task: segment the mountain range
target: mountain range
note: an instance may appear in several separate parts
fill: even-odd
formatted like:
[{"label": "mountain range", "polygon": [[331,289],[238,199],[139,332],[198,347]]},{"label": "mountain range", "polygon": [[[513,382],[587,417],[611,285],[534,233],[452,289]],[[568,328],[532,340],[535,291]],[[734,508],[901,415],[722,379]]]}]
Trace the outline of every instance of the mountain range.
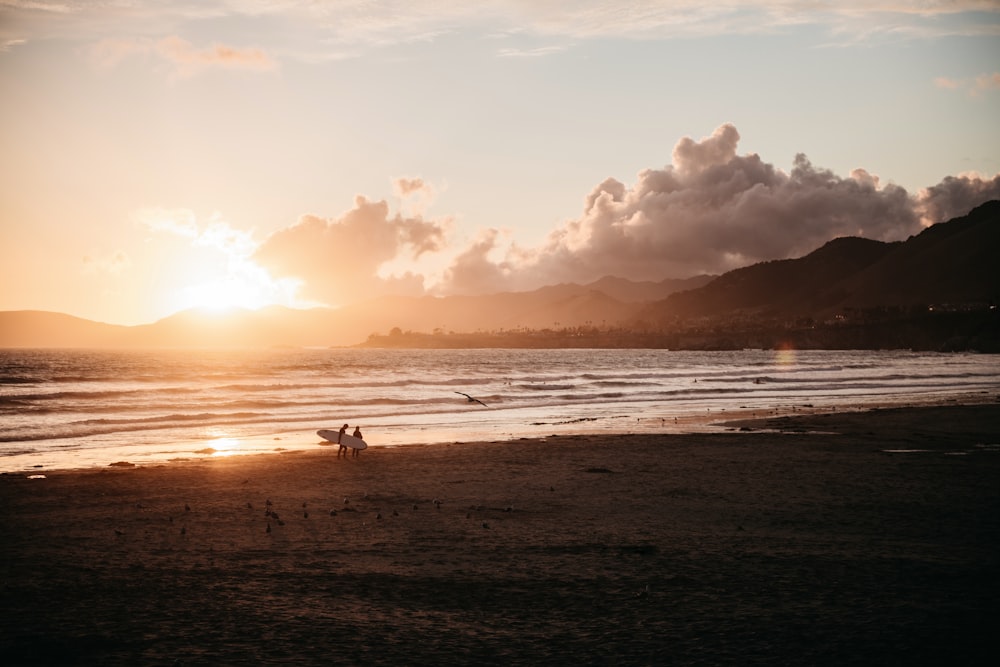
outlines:
[{"label": "mountain range", "polygon": [[298,310],[278,306],[222,313],[184,311],[150,324],[134,326],[104,324],[57,313],[38,311],[0,311],[0,347],[200,347],[339,346],[354,345],[391,331],[437,334],[538,330],[601,329],[664,331],[694,323],[743,321],[820,320],[879,310],[989,310],[1000,294],[1000,200],[980,205],[966,216],[931,226],[902,242],[884,242],[854,237],[837,238],[802,258],[764,262],[716,276],[639,283],[611,276],[585,285],[561,284],[532,291],[475,296],[423,297],[385,297],[338,308]]}]

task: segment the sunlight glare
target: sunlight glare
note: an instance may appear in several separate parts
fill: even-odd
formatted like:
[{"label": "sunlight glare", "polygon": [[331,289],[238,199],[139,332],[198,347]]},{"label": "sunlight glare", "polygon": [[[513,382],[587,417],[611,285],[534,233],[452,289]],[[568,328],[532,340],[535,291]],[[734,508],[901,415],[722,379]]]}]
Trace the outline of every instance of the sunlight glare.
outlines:
[{"label": "sunlight glare", "polygon": [[232,456],[239,453],[241,441],[238,439],[230,437],[219,437],[211,441],[210,448],[214,450],[211,454],[212,457],[225,457]]},{"label": "sunlight glare", "polygon": [[228,267],[227,275],[187,285],[174,290],[169,306],[170,313],[191,309],[223,312],[239,309],[256,310],[271,305],[280,305],[292,308],[309,307],[314,304],[304,304],[297,296],[301,281],[290,278],[276,280],[264,269],[249,260],[243,260]]},{"label": "sunlight glare", "polygon": [[182,291],[184,307],[220,312],[240,308],[255,310],[267,304],[267,300],[255,286],[249,285],[237,278],[231,277],[184,288]]}]

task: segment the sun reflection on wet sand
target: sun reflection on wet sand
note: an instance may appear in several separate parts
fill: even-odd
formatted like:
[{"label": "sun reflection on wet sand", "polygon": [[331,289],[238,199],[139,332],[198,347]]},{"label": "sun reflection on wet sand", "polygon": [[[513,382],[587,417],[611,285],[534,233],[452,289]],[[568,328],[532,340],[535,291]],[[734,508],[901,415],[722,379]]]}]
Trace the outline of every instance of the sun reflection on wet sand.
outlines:
[{"label": "sun reflection on wet sand", "polygon": [[211,441],[210,449],[214,450],[211,454],[212,457],[226,457],[235,455],[240,453],[242,443],[240,439],[229,437],[220,437]]}]

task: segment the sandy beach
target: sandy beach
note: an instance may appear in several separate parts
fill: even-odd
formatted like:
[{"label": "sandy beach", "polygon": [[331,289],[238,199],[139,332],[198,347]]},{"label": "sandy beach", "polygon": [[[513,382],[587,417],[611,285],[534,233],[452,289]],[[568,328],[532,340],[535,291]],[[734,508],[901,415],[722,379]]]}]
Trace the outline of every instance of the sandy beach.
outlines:
[{"label": "sandy beach", "polygon": [[1000,618],[1000,403],[790,417],[734,424],[727,433],[562,436],[518,441],[368,449],[357,458],[338,459],[333,448],[152,466],[0,476],[0,573],[0,655],[4,664],[201,665],[240,664],[582,664],[609,665],[830,664],[994,664]]}]

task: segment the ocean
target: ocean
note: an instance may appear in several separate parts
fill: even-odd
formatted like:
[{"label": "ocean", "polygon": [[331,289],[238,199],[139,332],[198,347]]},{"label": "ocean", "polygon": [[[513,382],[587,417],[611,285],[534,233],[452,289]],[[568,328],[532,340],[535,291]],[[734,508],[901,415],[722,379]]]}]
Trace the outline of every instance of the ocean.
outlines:
[{"label": "ocean", "polygon": [[[723,429],[725,420],[801,412],[995,399],[1000,387],[1000,356],[909,352],[756,350],[709,352],[650,350],[512,350],[504,349],[442,350],[303,349],[110,351],[98,350],[0,350],[0,472],[103,466],[124,461],[139,465],[217,456],[321,448],[316,429],[359,425],[371,447],[515,439],[586,433],[699,432]],[[461,392],[485,403],[470,402]]]}]

